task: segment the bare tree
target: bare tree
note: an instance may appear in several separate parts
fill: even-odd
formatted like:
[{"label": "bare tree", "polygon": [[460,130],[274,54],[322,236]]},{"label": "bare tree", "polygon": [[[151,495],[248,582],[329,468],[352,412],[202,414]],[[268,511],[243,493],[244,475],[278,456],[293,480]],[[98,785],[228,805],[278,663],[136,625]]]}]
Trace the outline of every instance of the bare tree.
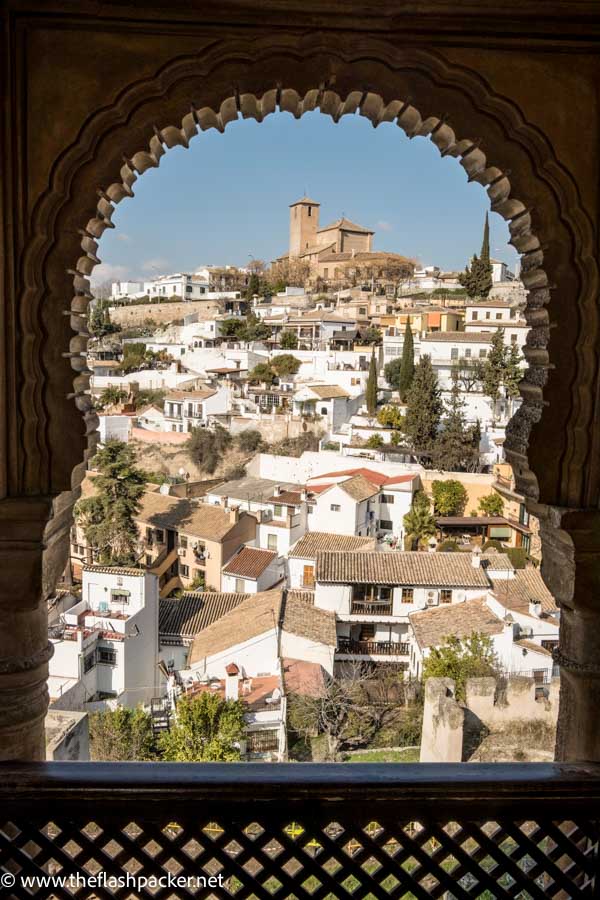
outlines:
[{"label": "bare tree", "polygon": [[373,721],[364,715],[365,685],[370,676],[369,667],[362,663],[347,662],[339,675],[326,676],[322,689],[315,696],[291,695],[289,706],[289,722],[294,731],[307,738],[323,733],[327,740],[327,757],[331,762],[339,759],[341,745],[348,741],[366,743],[374,733]]}]

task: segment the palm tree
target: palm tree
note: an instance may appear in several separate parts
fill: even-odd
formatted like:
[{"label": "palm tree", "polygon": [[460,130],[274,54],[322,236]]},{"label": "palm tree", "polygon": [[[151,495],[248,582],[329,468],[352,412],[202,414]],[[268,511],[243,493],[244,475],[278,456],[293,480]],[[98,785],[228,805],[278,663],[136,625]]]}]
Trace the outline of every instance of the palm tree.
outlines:
[{"label": "palm tree", "polygon": [[407,537],[411,539],[411,549],[418,549],[425,543],[426,539],[435,536],[436,532],[436,520],[430,510],[430,502],[428,497],[422,492],[418,492],[414,497],[413,504],[410,510],[404,517],[403,522]]},{"label": "palm tree", "polygon": [[126,392],[115,386],[108,386],[103,391],[99,398],[98,405],[97,403],[99,409],[104,409],[118,404],[124,401],[127,396]]}]

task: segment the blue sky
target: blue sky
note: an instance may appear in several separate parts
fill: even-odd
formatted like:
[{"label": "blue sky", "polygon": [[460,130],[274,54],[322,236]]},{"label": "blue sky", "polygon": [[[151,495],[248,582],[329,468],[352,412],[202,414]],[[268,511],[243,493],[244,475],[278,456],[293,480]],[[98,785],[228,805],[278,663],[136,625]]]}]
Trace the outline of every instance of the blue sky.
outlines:
[{"label": "blue sky", "polygon": [[[250,255],[268,261],[285,252],[288,245],[289,204],[305,194],[321,203],[321,225],[343,216],[375,230],[374,248],[397,252],[446,269],[462,269],[473,252],[479,252],[485,213],[489,206],[485,191],[478,184],[468,184],[464,170],[452,157],[442,159],[434,145],[425,137],[409,141],[399,127],[385,122],[376,129],[363,116],[345,116],[337,125],[321,113],[310,113],[297,120],[287,113],[276,113],[260,124],[252,120],[239,120],[228,125],[223,135],[212,129],[195,137],[187,150],[176,148],[166,152],[158,169],[148,171],[134,184],[135,198],[121,201],[113,218],[117,229],[106,232],[99,246],[103,265],[95,270],[94,280],[152,277],[160,273],[191,271],[205,264],[247,265]],[[492,255],[514,267],[517,256],[508,245],[508,229],[501,217],[490,213]]]}]

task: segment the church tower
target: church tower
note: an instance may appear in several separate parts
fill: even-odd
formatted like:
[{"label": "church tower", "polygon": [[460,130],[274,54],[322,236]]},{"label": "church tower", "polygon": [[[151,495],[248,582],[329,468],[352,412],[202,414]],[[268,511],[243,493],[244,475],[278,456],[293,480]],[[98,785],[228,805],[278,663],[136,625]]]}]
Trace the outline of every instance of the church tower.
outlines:
[{"label": "church tower", "polygon": [[290,233],[289,256],[298,256],[301,252],[317,243],[317,232],[319,221],[319,208],[320,204],[306,197],[290,205]]}]

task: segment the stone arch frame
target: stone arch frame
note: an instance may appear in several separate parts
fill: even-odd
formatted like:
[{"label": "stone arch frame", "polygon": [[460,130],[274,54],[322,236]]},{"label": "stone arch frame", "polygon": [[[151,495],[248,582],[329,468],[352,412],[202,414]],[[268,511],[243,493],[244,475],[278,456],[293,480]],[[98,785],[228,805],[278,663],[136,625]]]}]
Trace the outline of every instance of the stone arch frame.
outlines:
[{"label": "stone arch frame", "polygon": [[[14,410],[14,438],[9,448],[8,493],[39,495],[45,528],[43,576],[33,581],[46,593],[58,577],[66,557],[72,506],[95,440],[96,418],[86,393],[84,314],[89,297],[88,276],[97,262],[97,241],[110,223],[115,204],[130,195],[138,174],[157,165],[167,146],[186,145],[198,129],[223,128],[238,115],[259,118],[280,108],[297,116],[317,107],[337,121],[342,114],[358,111],[376,124],[398,119],[409,135],[429,135],[441,151],[460,157],[470,179],[487,186],[493,209],[508,219],[513,243],[522,255],[524,281],[529,293],[526,317],[531,329],[525,351],[529,367],[522,389],[524,403],[510,427],[507,447],[520,487],[541,519],[545,546],[558,553],[557,564],[545,565],[545,576],[568,612],[576,612],[573,601],[578,534],[589,552],[589,517],[576,512],[597,505],[599,472],[596,434],[593,430],[598,314],[594,301],[597,285],[592,226],[580,203],[577,186],[542,133],[526,121],[515,103],[495,93],[476,72],[448,61],[439,51],[398,48],[381,39],[342,38],[332,50],[325,35],[210,43],[196,56],[175,58],[152,77],[129,85],[101,109],[91,111],[76,140],[53,164],[49,189],[34,208],[32,234],[24,259],[25,290],[21,304],[21,384]],[[582,658],[576,646],[583,629],[577,621],[561,637],[565,663]],[[63,324],[64,344],[47,339],[58,330],[48,324],[58,305],[68,318]],[[553,326],[560,330],[561,344],[569,351],[549,359],[547,346]],[[596,677],[585,660],[571,667],[574,679]],[[71,278],[75,293],[69,311],[64,308]],[[45,664],[40,651],[33,655],[30,668]],[[71,387],[65,355],[77,371]],[[563,736],[561,753],[569,756],[569,741]],[[548,379],[549,412],[542,392]],[[552,407],[558,410],[558,426],[553,422]],[[566,509],[570,532],[563,531]],[[482,147],[494,158],[489,166]],[[568,565],[568,582],[560,569]],[[146,144],[150,125],[155,133]]]}]

